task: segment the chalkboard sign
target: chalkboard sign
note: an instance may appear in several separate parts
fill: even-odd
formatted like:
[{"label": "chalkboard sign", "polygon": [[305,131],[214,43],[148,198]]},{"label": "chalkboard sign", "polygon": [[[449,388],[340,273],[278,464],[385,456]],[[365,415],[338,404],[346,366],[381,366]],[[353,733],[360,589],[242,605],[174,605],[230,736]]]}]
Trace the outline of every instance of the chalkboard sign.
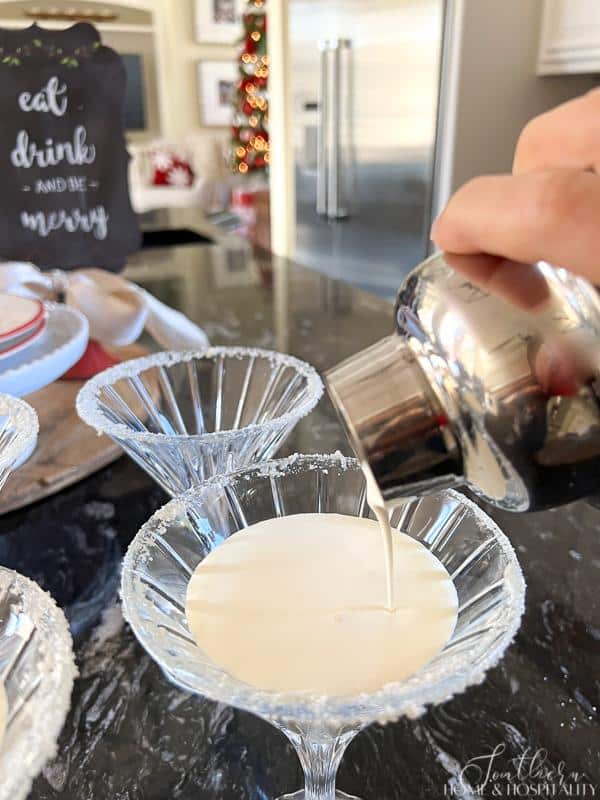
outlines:
[{"label": "chalkboard sign", "polygon": [[123,128],[123,107],[126,85],[125,71],[120,55],[102,45],[97,31],[91,24],[79,23],[63,31],[49,31],[34,25],[24,30],[0,30],[0,259],[30,261],[42,268],[72,268],[92,266],[113,270],[121,269],[128,255],[139,248],[141,238],[137,219],[130,205],[127,179],[128,161]]}]

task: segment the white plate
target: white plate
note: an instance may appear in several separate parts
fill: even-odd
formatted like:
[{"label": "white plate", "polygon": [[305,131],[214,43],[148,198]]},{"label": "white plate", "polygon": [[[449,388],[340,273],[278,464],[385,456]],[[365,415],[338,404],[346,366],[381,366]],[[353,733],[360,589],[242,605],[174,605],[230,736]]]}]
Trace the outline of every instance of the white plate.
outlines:
[{"label": "white plate", "polygon": [[42,318],[44,313],[44,308],[41,301],[8,294],[0,294],[0,341],[4,343],[23,334],[30,329],[35,327]]},{"label": "white plate", "polygon": [[22,396],[41,389],[60,377],[80,359],[85,351],[89,336],[89,328],[87,320],[80,312],[68,306],[57,304],[46,304],[48,314],[46,327],[42,335],[27,348],[3,360],[0,369],[0,391],[17,396]]},{"label": "white plate", "polygon": [[[47,320],[42,318],[37,328],[33,328],[20,337],[16,337],[12,339],[10,344],[3,349],[0,349],[0,360],[7,359],[33,344],[44,332],[47,325]],[[0,343],[0,348],[2,348],[2,343]]]}]

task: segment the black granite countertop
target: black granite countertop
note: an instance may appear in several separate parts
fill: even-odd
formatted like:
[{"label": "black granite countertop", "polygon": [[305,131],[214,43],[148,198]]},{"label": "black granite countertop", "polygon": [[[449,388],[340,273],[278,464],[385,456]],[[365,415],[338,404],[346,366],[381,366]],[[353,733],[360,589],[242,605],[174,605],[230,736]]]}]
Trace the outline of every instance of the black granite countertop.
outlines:
[{"label": "black granite countertop", "polygon": [[[186,694],[172,687],[137,643],[120,614],[117,592],[121,556],[140,526],[167,498],[138,467],[124,457],[108,468],[43,502],[0,518],[0,562],[36,580],[56,598],[69,617],[75,639],[79,675],[57,757],[34,783],[31,800],[205,800],[209,798],[267,800],[301,787],[300,767],[290,745],[273,727],[251,715]],[[529,515],[490,512],[514,543],[528,583],[527,609],[520,632],[499,667],[491,671],[484,682],[417,720],[367,728],[349,747],[339,772],[339,787],[369,800],[462,797],[600,797],[600,693],[600,510],[582,502],[558,510]],[[249,261],[246,250],[219,246],[187,246],[143,251],[131,261],[128,275],[203,325],[213,343],[255,345],[290,352],[323,369],[392,331],[392,309],[387,303],[314,273],[267,257]],[[330,405],[324,399],[316,411],[299,425],[283,451],[350,451]],[[467,765],[468,788],[461,785],[460,774]]]}]

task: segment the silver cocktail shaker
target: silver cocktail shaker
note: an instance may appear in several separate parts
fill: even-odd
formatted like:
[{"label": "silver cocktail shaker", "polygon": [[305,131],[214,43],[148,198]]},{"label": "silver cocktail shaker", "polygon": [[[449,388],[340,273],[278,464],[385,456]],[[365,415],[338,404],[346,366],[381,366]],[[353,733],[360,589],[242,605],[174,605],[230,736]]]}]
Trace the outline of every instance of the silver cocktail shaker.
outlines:
[{"label": "silver cocktail shaker", "polygon": [[600,302],[594,287],[564,270],[544,264],[537,265],[540,280],[545,282],[546,300],[532,311],[523,310],[465,280],[448,266],[442,254],[436,254],[414,270],[401,286],[395,312],[397,332],[337,366],[325,375],[329,391],[359,457],[370,468],[387,505],[409,495],[427,493],[445,487],[465,485],[496,506],[517,512],[555,506],[595,493],[600,487]]}]

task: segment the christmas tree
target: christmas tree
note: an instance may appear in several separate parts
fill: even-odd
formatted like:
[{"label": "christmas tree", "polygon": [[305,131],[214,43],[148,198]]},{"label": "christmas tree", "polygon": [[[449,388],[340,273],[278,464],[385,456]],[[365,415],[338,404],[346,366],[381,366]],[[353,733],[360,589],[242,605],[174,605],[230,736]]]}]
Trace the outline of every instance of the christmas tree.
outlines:
[{"label": "christmas tree", "polygon": [[269,57],[267,53],[267,20],[264,8],[266,0],[247,0],[245,12],[243,16],[243,32],[239,57],[239,79],[236,85],[233,98],[234,108],[232,131],[232,162],[234,171],[242,175],[265,173],[268,168],[269,160],[268,110],[267,91],[269,68]]}]

